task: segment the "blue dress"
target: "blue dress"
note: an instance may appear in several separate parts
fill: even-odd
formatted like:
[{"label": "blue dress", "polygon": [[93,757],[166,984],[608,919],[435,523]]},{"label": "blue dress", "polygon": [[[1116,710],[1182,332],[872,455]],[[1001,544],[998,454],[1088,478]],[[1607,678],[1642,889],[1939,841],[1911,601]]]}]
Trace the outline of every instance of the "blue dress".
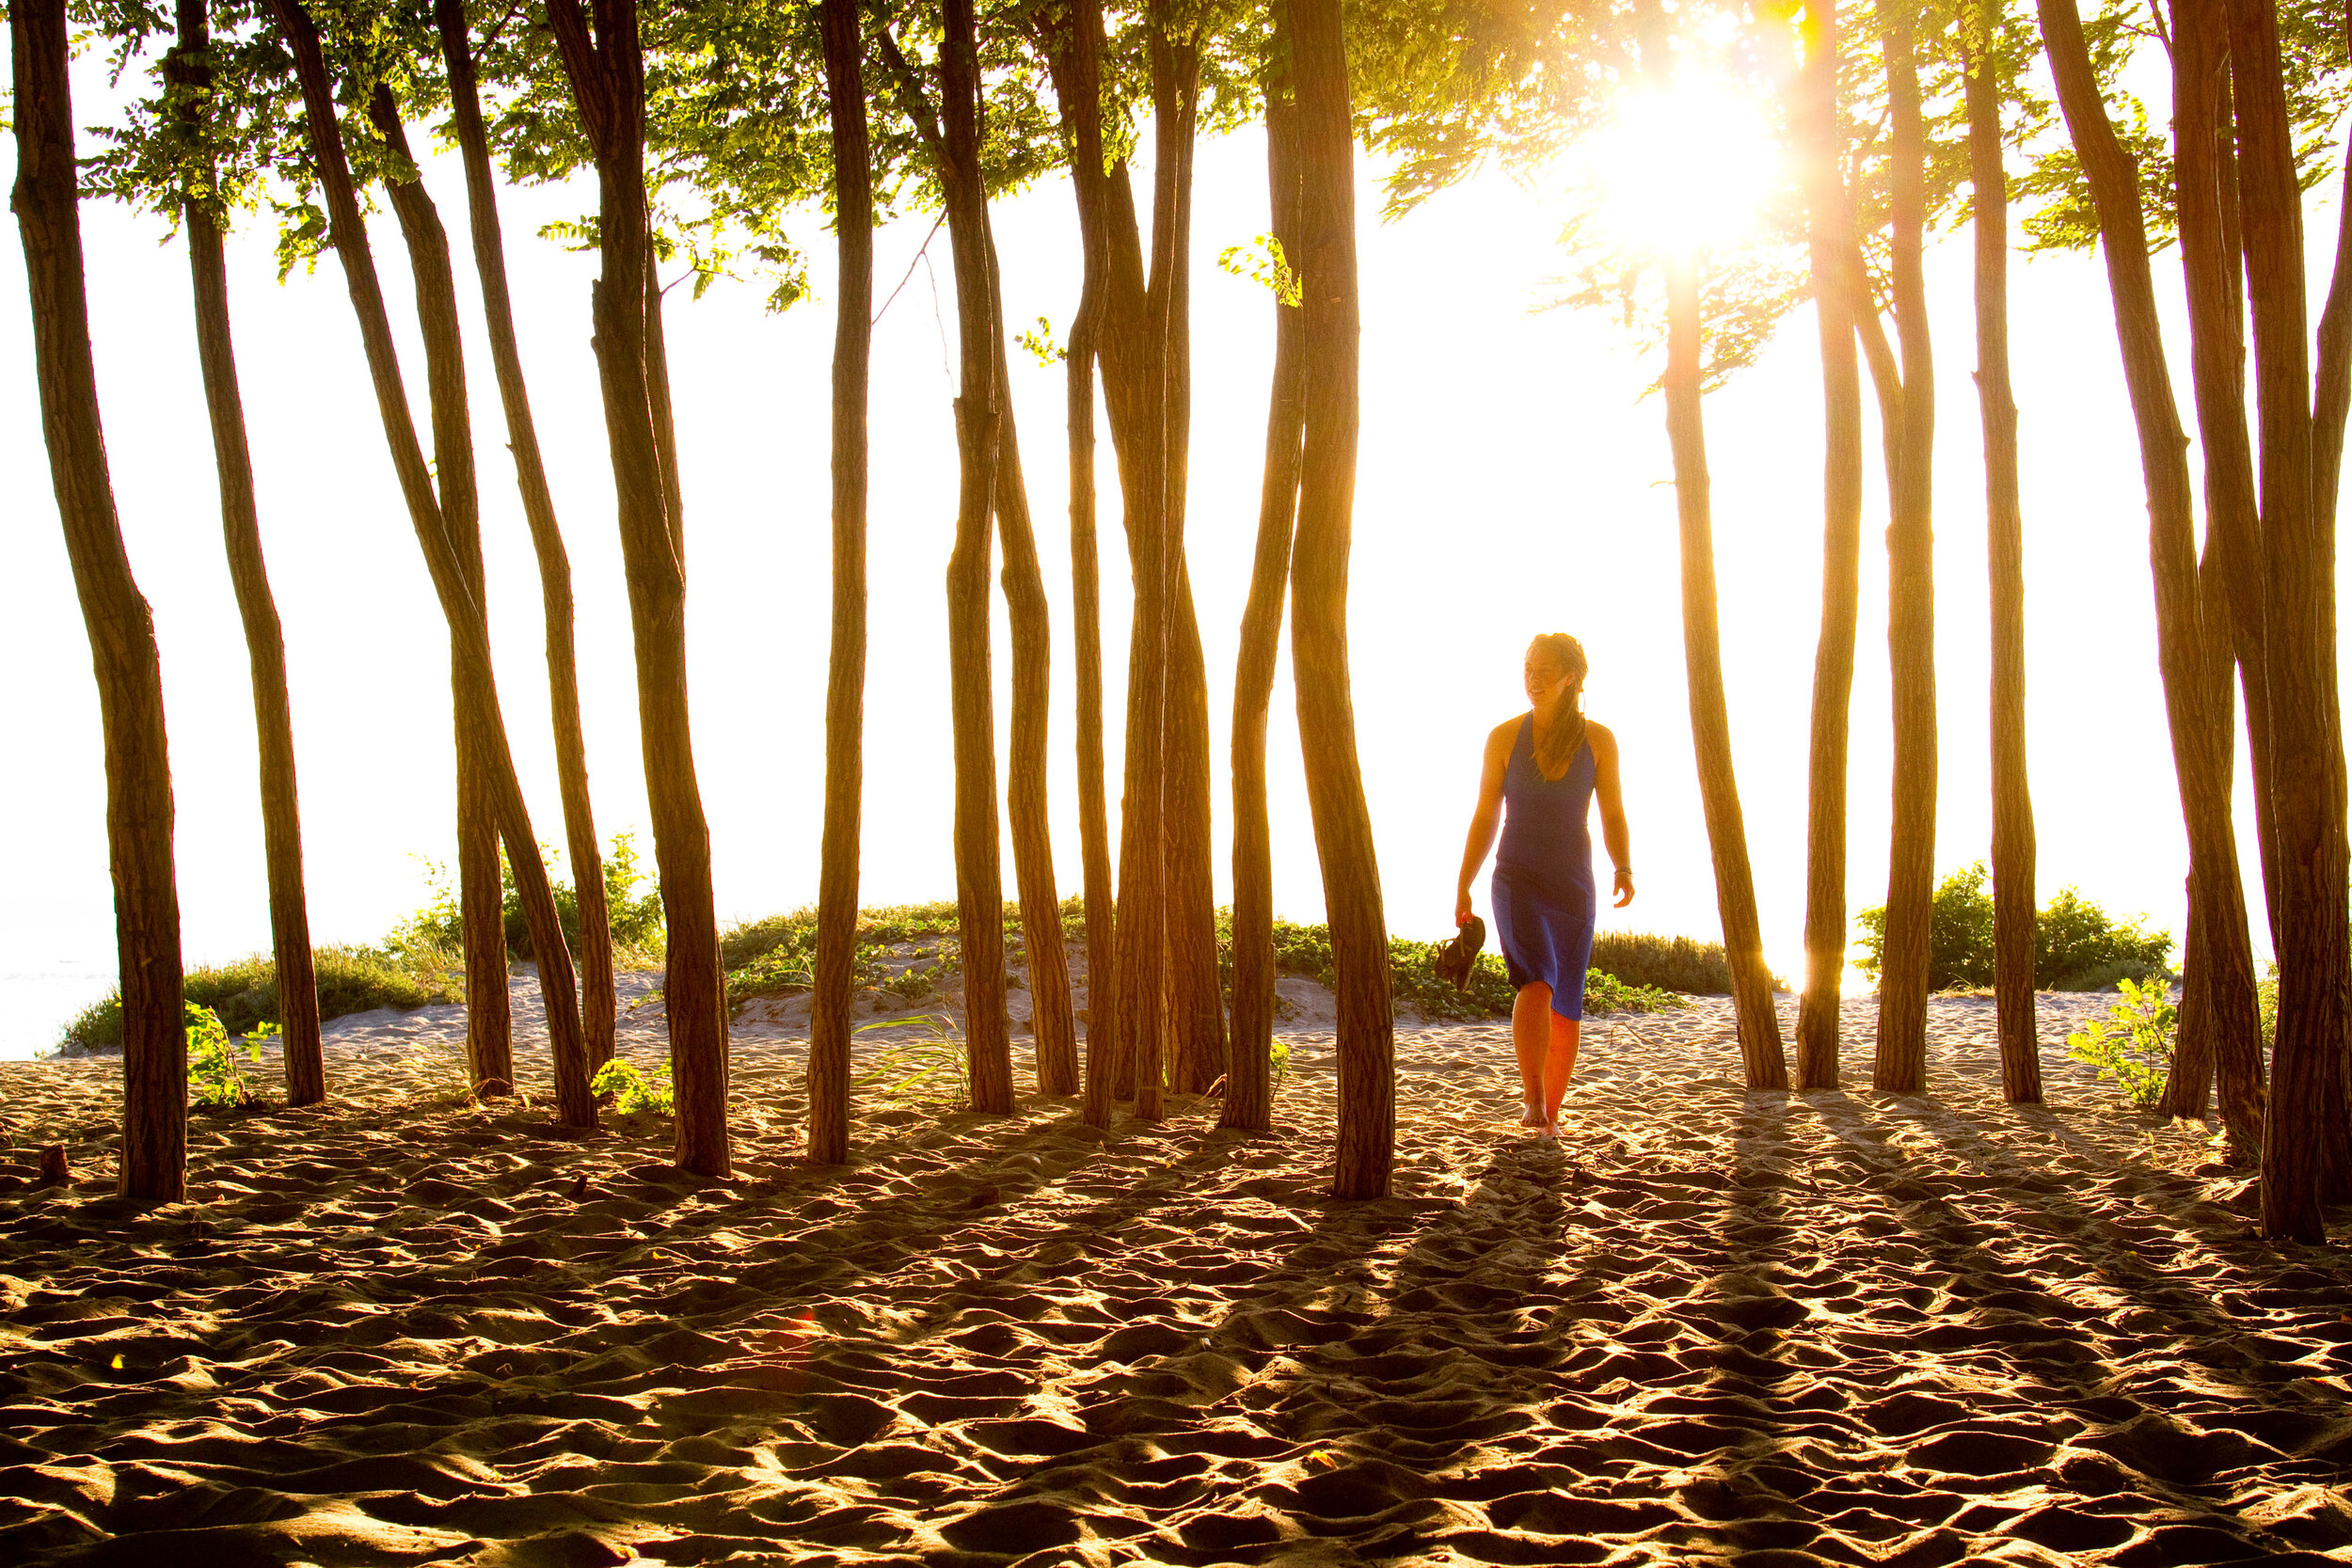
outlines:
[{"label": "blue dress", "polygon": [[1588,740],[1580,744],[1565,774],[1557,781],[1544,779],[1534,760],[1532,714],[1523,720],[1506,771],[1503,788],[1505,816],[1490,891],[1500,944],[1514,989],[1539,982],[1550,986],[1552,1011],[1570,1020],[1581,1020],[1585,975],[1594,938],[1597,904],[1587,818],[1595,782],[1595,759]]}]

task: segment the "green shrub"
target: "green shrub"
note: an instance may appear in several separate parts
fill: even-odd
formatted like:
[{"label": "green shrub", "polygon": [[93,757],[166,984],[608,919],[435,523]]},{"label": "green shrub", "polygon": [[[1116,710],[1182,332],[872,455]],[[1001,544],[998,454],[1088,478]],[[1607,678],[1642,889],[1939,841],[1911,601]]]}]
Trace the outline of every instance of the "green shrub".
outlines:
[{"label": "green shrub", "polygon": [[2117,1082],[2131,1106],[2151,1110],[2161,1102],[2171,1069],[2177,1014],[2169,998],[2169,985],[2160,980],[2144,986],[2126,978],[2117,986],[2121,999],[2110,1007],[2108,1020],[2093,1020],[2067,1038],[2069,1057],[2096,1067],[2100,1080]]},{"label": "green shrub", "polygon": [[[239,1066],[239,1057],[258,1062],[262,1049],[258,1039],[240,1044],[232,1039],[218,1015],[209,1007],[184,1002],[187,1077],[190,1099],[195,1104],[235,1108],[257,1101]],[[278,1033],[274,1025],[263,1025],[254,1033],[263,1038]]]},{"label": "green shrub", "polygon": [[616,1112],[626,1115],[645,1111],[673,1115],[675,1108],[670,1065],[665,1061],[656,1063],[649,1075],[622,1058],[614,1057],[599,1068],[591,1084],[592,1092],[599,1096],[612,1095]]},{"label": "green shrub", "polygon": [[[1591,965],[1634,987],[1697,995],[1728,995],[1733,990],[1726,953],[1721,942],[1634,932],[1602,932],[1596,935]],[[1772,976],[1774,990],[1788,990],[1784,978]]]},{"label": "green shrub", "polygon": [[[384,1007],[406,1010],[428,1005],[462,1001],[462,976],[449,967],[446,953],[396,954],[382,948],[332,944],[313,949],[314,977],[322,1022]],[[184,1001],[216,1015],[228,1035],[246,1035],[262,1025],[283,1025],[273,958],[258,954],[222,966],[201,966],[187,971],[183,980]],[[82,1050],[119,1048],[122,1042],[120,998],[116,990],[65,1025],[60,1045]]]},{"label": "green shrub", "polygon": [[[2069,887],[2057,894],[2035,917],[2035,988],[2103,991],[2122,979],[2141,981],[2168,974],[2165,965],[2174,942],[2169,934],[2147,930],[2144,917],[2120,923]],[[1985,863],[1979,862],[1948,874],[1933,892],[1931,911],[1928,986],[1931,991],[1989,988],[1994,983],[1994,901]],[[1885,911],[1883,905],[1858,912],[1857,966],[1873,978],[1879,974],[1883,951]]]},{"label": "green shrub", "polygon": [[[644,881],[632,832],[614,833],[601,861],[616,968],[659,966],[665,949],[666,925],[658,890],[636,891]],[[393,932],[387,945],[437,949],[451,954],[463,954],[463,927],[458,881],[452,865],[423,858],[431,897],[427,903]],[[520,960],[533,958],[527,922],[511,865],[502,847],[500,853],[502,927],[509,955]],[[541,845],[542,858],[550,863],[550,887],[565,941],[576,952],[580,940],[580,915],[576,887],[551,869],[559,857],[550,846]]]}]

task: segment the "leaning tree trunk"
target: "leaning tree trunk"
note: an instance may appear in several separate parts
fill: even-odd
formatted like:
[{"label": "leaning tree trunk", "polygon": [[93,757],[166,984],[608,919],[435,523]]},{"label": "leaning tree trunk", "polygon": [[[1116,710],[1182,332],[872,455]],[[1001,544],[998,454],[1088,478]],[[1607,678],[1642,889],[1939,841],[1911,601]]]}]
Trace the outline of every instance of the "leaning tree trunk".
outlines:
[{"label": "leaning tree trunk", "polygon": [[1807,8],[1816,18],[1800,85],[1810,261],[1823,382],[1824,427],[1824,530],[1822,607],[1814,679],[1807,793],[1806,974],[1799,1013],[1796,1084],[1800,1089],[1834,1088],[1839,1082],[1840,992],[1848,947],[1846,902],[1846,831],[1850,709],[1858,623],[1860,530],[1863,502],[1861,393],[1852,302],[1842,281],[1850,237],[1836,107],[1837,45],[1835,0]]},{"label": "leaning tree trunk", "polygon": [[1677,498],[1684,635],[1691,720],[1724,937],[1731,973],[1739,1043],[1749,1089],[1786,1089],[1788,1079],[1768,966],[1763,952],[1723,680],[1711,524],[1711,499],[1702,416],[1702,313],[1696,261],[1688,254],[1672,259],[1665,267],[1669,312],[1668,361],[1663,383]]},{"label": "leaning tree trunk", "polygon": [[[2011,1103],[2040,1102],[2042,1097],[2034,998],[2036,842],[2026,764],[2025,600],[2016,407],[2012,396],[2008,342],[2008,191],[2003,159],[1999,66],[1988,48],[1977,49],[1963,82],[1973,189],[1979,400],[1984,439],[1992,668],[1990,699],[1996,1028],[2005,1099]],[[1987,35],[1996,16],[1986,8]]]},{"label": "leaning tree trunk", "polygon": [[840,265],[833,388],[833,622],[826,716],[826,779],[809,1069],[809,1156],[814,1164],[840,1164],[848,1159],[851,1028],[861,822],[863,713],[866,635],[867,404],[870,365],[874,205],[868,129],[861,63],[860,18],[856,0],[823,0],[821,22],[833,152],[835,222]]},{"label": "leaning tree trunk", "polygon": [[599,172],[601,275],[591,294],[595,335],[630,604],[644,756],[668,939],[664,993],[675,1087],[675,1158],[681,1169],[720,1178],[731,1173],[726,1111],[729,1065],[725,993],[717,937],[708,836],[692,752],[686,658],[685,573],[677,521],[671,513],[651,383],[645,307],[648,277],[647,202],[644,167],[644,75],[635,0],[594,0],[594,36],[580,0],[550,0],[548,14]]},{"label": "leaning tree trunk", "polygon": [[540,579],[554,744],[567,851],[575,878],[583,1025],[592,1072],[613,1055],[617,1016],[608,899],[589,787],[576,654],[574,597],[568,554],[559,527],[522,369],[506,271],[495,184],[462,0],[435,0],[435,10],[468,190],[469,225],[494,370]]},{"label": "leaning tree trunk", "polygon": [[1922,271],[1926,148],[1912,23],[1906,18],[1884,35],[1891,112],[1890,154],[1891,279],[1901,358],[1902,413],[1899,459],[1890,471],[1888,645],[1892,669],[1893,815],[1873,1088],[1915,1093],[1925,1087],[1925,1029],[1937,785],[1937,730],[1934,680],[1931,489],[1934,411],[1931,354]]},{"label": "leaning tree trunk", "polygon": [[1089,969],[1084,1119],[1091,1126],[1107,1127],[1120,1051],[1116,910],[1107,826],[1101,654],[1100,574],[1096,508],[1095,364],[1106,269],[1099,68],[1100,0],[1080,0],[1072,7],[1073,29],[1063,113],[1078,201],[1084,271],[1081,299],[1071,335],[1066,364],[1073,620],[1077,693],[1077,764]]},{"label": "leaning tree trunk", "polygon": [[[1256,551],[1236,662],[1230,767],[1233,795],[1232,1027],[1228,1083],[1220,1126],[1261,1132],[1271,1126],[1270,1051],[1277,992],[1272,934],[1271,852],[1265,770],[1266,727],[1289,581],[1301,460],[1300,308],[1278,296],[1274,306],[1275,349]],[[1267,151],[1272,232],[1288,258],[1299,245],[1297,111],[1285,82],[1278,81],[1267,90]]]},{"label": "leaning tree trunk", "polygon": [[[1049,612],[1008,391],[1001,393],[998,467],[994,511],[1003,531],[1002,590],[1006,597],[1013,670],[1008,808],[1031,996],[1036,1075],[1039,1092],[1056,1097],[1076,1094],[1080,1088],[1068,958],[1061,928],[1048,820],[1050,678]],[[991,286],[994,377],[1000,390],[1010,387],[998,259],[992,232],[985,237]]]},{"label": "leaning tree trunk", "polygon": [[2186,445],[2165,359],[2138,193],[2138,171],[2107,120],[2073,0],[2038,0],[2042,29],[2068,130],[2089,180],[2097,211],[2122,356],[2138,438],[2151,522],[2150,553],[2155,589],[2159,661],[2190,854],[2191,925],[2209,935],[2210,982],[2204,987],[2217,1040],[2258,1029],[2250,958],[2228,797],[2229,782],[2207,675]]},{"label": "leaning tree trunk", "polygon": [[558,1119],[569,1126],[593,1127],[596,1117],[568,954],[500,714],[484,608],[468,589],[463,564],[450,537],[408,407],[380,284],[358,208],[317,29],[299,0],[272,0],[271,10],[295,64],[314,168],[327,206],[330,240],[343,266],[390,454],[444,618],[455,631],[454,645],[467,666],[468,743],[484,761],[497,802],[498,818],[535,951],[553,1057]]},{"label": "leaning tree trunk", "polygon": [[[304,882],[296,772],[282,631],[265,566],[229,309],[224,238],[212,203],[215,174],[208,158],[197,174],[203,195],[184,194],[180,210],[188,238],[199,362],[213,436],[227,556],[246,646],[254,706],[274,962],[289,1104],[314,1104],[326,1099],[321,1027]],[[178,46],[164,63],[167,79],[184,93],[178,109],[193,148],[204,148],[212,82],[206,7],[201,0],[178,0]]]},{"label": "leaning tree trunk", "polygon": [[2321,516],[2313,491],[2313,437],[2300,201],[2274,8],[2242,0],[2230,8],[2230,55],[2238,131],[2239,183],[2256,372],[2268,694],[2271,705],[2271,774],[2280,865],[2279,1007],[2272,1059],[2273,1091],[2265,1127],[2262,1227],[2267,1236],[2317,1243],[2326,1237],[2321,1204],[2343,1197],[2352,1171],[2346,1139],[2345,1024],[2352,1003],[2352,954],[2347,953],[2346,782],[2338,696],[2332,519]]},{"label": "leaning tree trunk", "polygon": [[1393,1030],[1385,923],[1375,846],[1358,757],[1347,655],[1346,588],[1359,422],[1359,315],[1350,99],[1342,11],[1338,0],[1288,0],[1276,8],[1277,49],[1289,45],[1299,119],[1301,343],[1304,439],[1293,575],[1294,662],[1307,787],[1324,880],[1337,990],[1338,1126],[1334,1193],[1342,1198],[1378,1197],[1388,1193],[1394,1144]]},{"label": "leaning tree trunk", "polygon": [[[408,250],[426,364],[436,484],[445,531],[457,555],[469,596],[486,611],[486,590],[467,385],[450,245],[435,204],[421,183],[389,87],[378,82],[370,97],[369,115],[379,135],[411,172],[408,178],[387,177],[386,188]],[[467,979],[467,1039],[471,1079],[477,1094],[487,1097],[513,1092],[514,1071],[505,931],[495,802],[489,792],[489,762],[480,754],[466,715],[479,710],[485,694],[473,685],[485,677],[469,666],[459,646],[465,635],[453,626],[451,662],[457,765],[457,829],[461,919]]]},{"label": "leaning tree trunk", "polygon": [[172,849],[173,814],[158,657],[149,608],[134,580],[116,514],[95,383],[78,216],[66,15],[63,0],[18,0],[9,8],[18,175],[11,203],[19,220],[32,309],[35,374],[56,500],[91,649],[104,740],[110,872],[115,895],[124,1049],[123,1131],[118,1190],[127,1199],[162,1202],[182,1198],[185,1189],[185,1043],[178,906]]}]

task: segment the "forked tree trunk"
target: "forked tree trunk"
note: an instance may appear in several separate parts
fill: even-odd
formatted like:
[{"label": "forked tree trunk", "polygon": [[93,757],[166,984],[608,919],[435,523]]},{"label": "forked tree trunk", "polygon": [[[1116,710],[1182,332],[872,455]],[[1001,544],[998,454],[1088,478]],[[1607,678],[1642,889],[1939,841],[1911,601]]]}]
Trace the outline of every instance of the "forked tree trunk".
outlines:
[{"label": "forked tree trunk", "polygon": [[2262,1227],[2265,1235],[2316,1243],[2326,1237],[2321,1204],[2342,1198],[2352,1180],[2352,1149],[2346,1149],[2345,1028],[2352,977],[2347,950],[2345,774],[2338,696],[2332,519],[2322,516],[2313,490],[2314,442],[2300,207],[2290,115],[2283,92],[2275,10],[2253,0],[2236,0],[2230,8],[2230,51],[2238,131],[2239,185],[2255,354],[2255,390],[2261,435],[2259,478],[2265,563],[2267,683],[2271,710],[2271,774],[2280,864],[2279,1006],[2272,1060],[2274,1089],[2265,1125]]},{"label": "forked tree trunk", "polygon": [[1786,1089],[1788,1076],[1761,937],[1736,773],[1722,668],[1711,525],[1711,499],[1702,417],[1702,312],[1696,261],[1687,255],[1671,259],[1665,268],[1669,312],[1668,361],[1663,382],[1677,499],[1682,610],[1691,719],[1724,938],[1731,973],[1739,1043],[1749,1089]]},{"label": "forked tree trunk", "polygon": [[1860,534],[1863,495],[1860,378],[1854,337],[1854,304],[1841,281],[1851,243],[1836,104],[1838,45],[1835,0],[1807,8],[1812,21],[1800,84],[1811,276],[1823,380],[1824,433],[1824,527],[1822,610],[1814,676],[1807,792],[1806,975],[1799,1012],[1796,1083],[1799,1089],[1834,1088],[1839,1082],[1840,993],[1848,946],[1846,901],[1846,831],[1850,709],[1858,624]]},{"label": "forked tree trunk", "polygon": [[2042,1100],[2034,995],[2036,843],[2027,769],[2026,724],[2025,594],[2016,406],[2013,400],[2008,344],[2008,199],[2000,119],[2004,92],[1989,40],[1999,17],[1997,8],[1980,8],[1985,41],[1975,49],[1963,83],[1972,176],[1979,398],[1984,445],[1991,640],[1990,709],[1996,1028],[2005,1099],[2014,1104]]},{"label": "forked tree trunk", "polygon": [[504,840],[539,964],[539,979],[549,1027],[559,1119],[569,1126],[594,1126],[596,1117],[571,965],[499,712],[485,614],[468,588],[463,565],[444,526],[439,502],[409,411],[385,305],[352,182],[317,29],[299,0],[272,0],[271,10],[296,67],[312,161],[328,210],[330,238],[344,270],[390,454],[438,601],[467,671],[469,743],[486,765]]},{"label": "forked tree trunk", "polygon": [[708,835],[692,751],[686,660],[685,573],[676,523],[671,516],[656,424],[646,333],[647,203],[644,166],[644,71],[634,0],[594,0],[594,33],[580,0],[550,0],[548,14],[599,172],[601,276],[591,294],[595,335],[630,604],[644,764],[667,932],[664,998],[670,1032],[676,1108],[674,1156],[680,1168],[720,1178],[732,1171],[726,1119],[729,1063],[725,992],[718,948]]},{"label": "forked tree trunk", "polygon": [[[1259,1132],[1271,1126],[1270,1054],[1277,991],[1272,936],[1271,851],[1265,769],[1266,731],[1290,574],[1301,462],[1301,309],[1278,297],[1274,305],[1275,350],[1255,558],[1240,631],[1231,742],[1231,769],[1233,796],[1232,1030],[1228,1080],[1220,1126]],[[1270,83],[1266,99],[1267,151],[1272,231],[1288,258],[1299,244],[1297,110],[1285,79]]]},{"label": "forked tree trunk", "polygon": [[871,334],[874,202],[857,0],[822,0],[821,24],[834,164],[834,209],[840,276],[833,377],[833,621],[826,716],[826,782],[809,1068],[809,1156],[815,1164],[840,1164],[848,1158],[851,1027],[861,832],[863,710],[866,644],[866,573],[867,415]]},{"label": "forked tree trunk", "polygon": [[992,231],[986,241],[993,317],[994,375],[1002,402],[994,513],[1003,529],[1001,587],[1006,598],[1013,670],[1008,804],[1031,997],[1036,1075],[1040,1093],[1054,1096],[1076,1095],[1080,1088],[1069,966],[1062,933],[1048,821],[1050,638],[1047,602],[1009,402],[1009,378],[998,260]]},{"label": "forked tree trunk", "polygon": [[1889,155],[1892,292],[1901,355],[1902,412],[1898,460],[1890,465],[1890,524],[1887,534],[1893,753],[1892,826],[1873,1088],[1914,1093],[1925,1087],[1925,1033],[1937,784],[1931,518],[1934,388],[1922,266],[1926,149],[1912,21],[1905,17],[1883,35],[1891,111]]},{"label": "forked tree trunk", "polygon": [[157,650],[149,609],[132,576],[116,513],[95,383],[78,218],[67,22],[63,0],[16,0],[9,10],[18,172],[11,205],[18,218],[31,301],[35,371],[56,501],[91,650],[104,741],[110,875],[114,886],[124,1044],[123,1130],[118,1192],[128,1199],[167,1203],[184,1196],[186,1078],[179,918],[172,848],[173,812]]},{"label": "forked tree trunk", "polygon": [[1068,349],[1067,371],[1072,560],[1077,696],[1077,762],[1089,970],[1084,1119],[1091,1126],[1107,1127],[1120,1050],[1116,911],[1107,827],[1101,655],[1100,573],[1096,510],[1095,364],[1106,261],[1103,189],[1104,178],[1101,124],[1099,43],[1101,29],[1099,0],[1078,0],[1072,8],[1073,40],[1061,59],[1069,81],[1057,81],[1078,199],[1084,269],[1082,293]]},{"label": "forked tree trunk", "polygon": [[2037,0],[2042,29],[2065,119],[2096,203],[2121,352],[2137,426],[2151,522],[2150,553],[2155,590],[2159,657],[2175,764],[2190,850],[2192,958],[2208,940],[2209,982],[2203,986],[2217,1040],[2257,1028],[2251,966],[2228,799],[2229,784],[2203,633],[2186,445],[2166,365],[2134,161],[2118,141],[2100,97],[2074,0]]},{"label": "forked tree trunk", "polygon": [[674,550],[683,574],[686,554],[683,531],[682,487],[666,343],[664,307],[665,293],[659,276],[659,257],[649,240],[644,249],[644,356],[647,400],[664,501],[664,515]]},{"label": "forked tree trunk", "polygon": [[589,787],[576,654],[575,609],[570,567],[536,434],[514,321],[493,174],[462,0],[435,0],[435,12],[468,188],[469,227],[492,356],[526,521],[532,537],[540,579],[554,744],[567,851],[575,879],[582,1020],[592,1072],[613,1055],[617,1015],[608,899]]},{"label": "forked tree trunk", "polygon": [[[469,686],[486,677],[470,667],[459,645],[465,634],[453,626],[451,665],[457,767],[457,830],[461,917],[467,980],[467,1052],[475,1092],[485,1098],[513,1092],[514,1066],[498,826],[487,776],[493,765],[480,755],[467,715],[480,709],[484,692]],[[473,603],[486,610],[486,589],[469,404],[451,250],[436,207],[419,177],[385,181],[408,252],[426,364],[436,484],[443,524]],[[377,133],[404,162],[415,166],[389,87],[376,84],[367,109]]]},{"label": "forked tree trunk", "polygon": [[1337,993],[1338,1125],[1334,1194],[1343,1198],[1378,1197],[1388,1193],[1394,1150],[1393,1028],[1385,922],[1375,852],[1358,757],[1347,654],[1346,589],[1359,423],[1359,315],[1350,94],[1340,0],[1284,0],[1275,9],[1276,48],[1288,47],[1295,82],[1299,119],[1301,341],[1304,438],[1293,574],[1293,647],[1305,772],[1329,921]]},{"label": "forked tree trunk", "polygon": [[[206,196],[185,196],[181,210],[188,239],[199,361],[213,437],[228,561],[246,645],[254,705],[274,963],[289,1104],[320,1103],[326,1095],[320,1020],[304,882],[296,772],[282,631],[265,568],[230,315],[223,233],[209,204],[215,176],[208,158],[199,176]],[[186,93],[178,109],[193,147],[204,148],[212,84],[206,7],[201,0],[178,0],[178,47],[165,62],[166,77]]]}]

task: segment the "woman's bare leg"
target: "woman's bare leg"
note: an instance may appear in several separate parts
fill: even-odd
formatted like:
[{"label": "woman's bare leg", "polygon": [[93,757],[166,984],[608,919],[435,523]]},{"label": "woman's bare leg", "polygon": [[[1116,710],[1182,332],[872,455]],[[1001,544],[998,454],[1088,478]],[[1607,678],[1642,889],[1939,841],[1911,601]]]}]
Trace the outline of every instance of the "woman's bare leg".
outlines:
[{"label": "woman's bare leg", "polygon": [[1512,1016],[1514,1042],[1522,1080],[1523,1126],[1535,1127],[1543,1125],[1547,1046],[1551,1024],[1550,988],[1539,981],[1518,989]]},{"label": "woman's bare leg", "polygon": [[1542,1124],[1547,1132],[1556,1136],[1559,1108],[1576,1063],[1581,1033],[1581,1023],[1550,1011],[1547,1005],[1546,1011],[1549,1021],[1549,1047],[1543,1076]]}]

